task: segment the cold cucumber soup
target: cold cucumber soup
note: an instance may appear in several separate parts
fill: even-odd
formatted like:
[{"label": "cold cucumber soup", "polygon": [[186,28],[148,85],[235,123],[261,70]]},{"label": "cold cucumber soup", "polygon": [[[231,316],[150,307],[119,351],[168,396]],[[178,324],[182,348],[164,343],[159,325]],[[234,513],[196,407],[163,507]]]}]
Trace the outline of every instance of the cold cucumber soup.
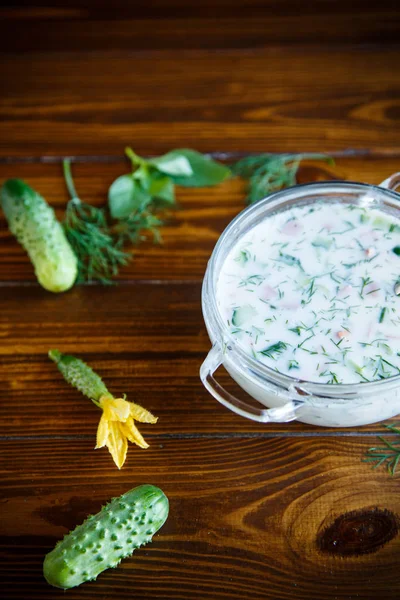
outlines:
[{"label": "cold cucumber soup", "polygon": [[320,203],[312,206],[298,206],[268,217],[240,238],[225,259],[217,283],[217,301],[219,310],[232,335],[249,355],[278,372],[307,381],[331,384],[371,382],[400,374],[400,296],[395,295],[400,277],[400,220],[378,209],[335,203]]}]

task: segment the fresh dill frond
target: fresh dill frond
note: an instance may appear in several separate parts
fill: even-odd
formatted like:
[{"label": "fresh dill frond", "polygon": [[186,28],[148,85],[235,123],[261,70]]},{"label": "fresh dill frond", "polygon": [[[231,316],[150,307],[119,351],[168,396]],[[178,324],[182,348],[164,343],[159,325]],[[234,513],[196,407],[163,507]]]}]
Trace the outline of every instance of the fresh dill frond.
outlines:
[{"label": "fresh dill frond", "polygon": [[332,165],[334,162],[332,158],[323,154],[308,153],[296,154],[280,154],[264,153],[254,156],[249,156],[242,159],[235,163],[232,167],[232,173],[244,179],[248,180],[248,189],[247,202],[251,204],[263,198],[267,195],[283,188],[292,186],[297,183],[296,178],[301,161],[306,160],[322,160]]},{"label": "fresh dill frond", "polygon": [[117,274],[120,268],[128,263],[132,258],[130,253],[124,251],[113,234],[107,219],[106,209],[92,206],[81,201],[77,195],[71,173],[70,161],[66,158],[63,162],[64,177],[71,199],[67,205],[63,226],[67,237],[78,259],[78,281],[92,281],[97,280],[103,283],[111,283],[111,278]]},{"label": "fresh dill frond", "polygon": [[[380,447],[373,447],[368,450],[364,459],[363,462],[374,462],[373,468],[377,468],[385,463],[389,473],[393,476],[395,473],[400,460],[400,438],[392,442],[378,435],[378,439],[385,445]],[[400,430],[396,425],[392,424],[387,425],[383,425],[390,431],[395,433],[400,436]]]},{"label": "fresh dill frond", "polygon": [[276,343],[271,345],[264,349],[260,351],[261,354],[269,358],[276,360],[277,356],[283,352],[288,348],[287,344],[281,341],[279,341]]},{"label": "fresh dill frond", "polygon": [[151,206],[141,210],[139,209],[128,217],[124,219],[120,219],[111,229],[116,237],[118,246],[120,247],[127,242],[136,245],[147,238],[146,232],[150,232],[153,237],[153,242],[159,244],[162,240],[158,227],[163,225],[163,221],[151,212]]},{"label": "fresh dill frond", "polygon": [[118,247],[107,224],[104,209],[100,209],[81,202],[79,199],[75,198],[70,200],[67,206],[65,217],[63,224],[66,235],[78,259],[78,281],[93,281],[97,280],[103,283],[111,283],[111,278],[118,274],[119,268],[127,264],[131,259],[131,255]]}]

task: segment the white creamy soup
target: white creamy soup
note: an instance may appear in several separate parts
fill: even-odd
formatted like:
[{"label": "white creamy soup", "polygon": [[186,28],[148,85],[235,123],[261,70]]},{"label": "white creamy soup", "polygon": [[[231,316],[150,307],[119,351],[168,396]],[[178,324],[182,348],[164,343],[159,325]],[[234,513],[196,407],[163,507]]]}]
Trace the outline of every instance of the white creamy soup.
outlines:
[{"label": "white creamy soup", "polygon": [[248,354],[277,371],[304,380],[330,384],[368,382],[391,377],[400,373],[400,297],[395,294],[396,283],[400,280],[400,220],[380,210],[336,203],[321,203],[313,206],[295,207],[267,218],[238,240],[223,264],[217,286],[217,299],[219,310],[231,332]]}]

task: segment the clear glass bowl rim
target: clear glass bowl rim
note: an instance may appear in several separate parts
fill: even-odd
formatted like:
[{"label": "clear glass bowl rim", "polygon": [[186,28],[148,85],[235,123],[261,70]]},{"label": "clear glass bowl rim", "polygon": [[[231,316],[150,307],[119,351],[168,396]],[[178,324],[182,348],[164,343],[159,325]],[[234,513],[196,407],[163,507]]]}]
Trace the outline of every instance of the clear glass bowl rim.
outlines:
[{"label": "clear glass bowl rim", "polygon": [[[288,200],[293,200],[293,206],[309,193],[315,193],[319,190],[324,194],[334,193],[365,192],[365,198],[372,190],[375,194],[375,198],[370,197],[368,204],[375,207],[385,205],[400,211],[400,196],[397,192],[373,185],[358,182],[334,180],[301,184],[273,193],[258,202],[243,209],[228,225],[219,238],[209,260],[202,287],[202,306],[204,319],[212,339],[212,343],[219,342],[228,353],[227,358],[231,364],[248,377],[256,376],[257,382],[264,381],[288,390],[294,388],[298,392],[308,395],[340,399],[370,395],[400,386],[400,374],[389,378],[375,381],[346,384],[327,384],[303,380],[279,373],[248,355],[238,342],[230,333],[219,312],[216,299],[217,263],[234,230],[237,239],[243,230],[247,231],[256,220],[265,213],[270,214]],[[379,195],[380,202],[373,201]],[[312,200],[304,203],[312,205]]]}]

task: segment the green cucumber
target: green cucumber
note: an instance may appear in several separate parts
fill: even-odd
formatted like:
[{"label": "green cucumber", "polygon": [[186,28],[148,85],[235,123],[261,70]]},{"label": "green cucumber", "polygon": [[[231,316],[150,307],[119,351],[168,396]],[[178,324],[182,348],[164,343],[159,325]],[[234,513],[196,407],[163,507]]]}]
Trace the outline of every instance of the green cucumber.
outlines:
[{"label": "green cucumber", "polygon": [[101,378],[83,361],[71,355],[62,354],[58,349],[53,349],[48,352],[49,358],[54,361],[66,381],[79,390],[83,394],[90,398],[97,405],[102,396],[111,396]]},{"label": "green cucumber", "polygon": [[124,557],[130,556],[135,549],[151,541],[153,536],[162,526],[168,517],[169,507],[168,499],[160,489],[151,485],[141,485],[114,499],[96,515],[90,517],[66,536],[56,546],[45,558],[43,566],[44,577],[50,585],[64,589],[68,589],[94,579],[103,571],[111,567],[116,567]]},{"label": "green cucumber", "polygon": [[232,318],[232,324],[237,327],[240,327],[248,321],[253,317],[257,315],[256,309],[250,305],[245,305],[238,308],[233,311]]},{"label": "green cucumber", "polygon": [[321,247],[327,250],[331,247],[333,240],[322,236],[317,236],[312,242],[312,246],[317,247]]},{"label": "green cucumber", "polygon": [[373,219],[372,224],[374,228],[383,229],[388,229],[390,226],[390,220],[385,216],[381,216],[379,215]]},{"label": "green cucumber", "polygon": [[3,185],[1,191],[1,204],[10,229],[27,252],[34,267],[36,276],[40,284],[46,289],[52,292],[60,292],[65,291],[72,287],[76,279],[78,270],[77,259],[65,235],[63,228],[56,218],[54,211],[40,195],[20,179],[9,179]]}]

